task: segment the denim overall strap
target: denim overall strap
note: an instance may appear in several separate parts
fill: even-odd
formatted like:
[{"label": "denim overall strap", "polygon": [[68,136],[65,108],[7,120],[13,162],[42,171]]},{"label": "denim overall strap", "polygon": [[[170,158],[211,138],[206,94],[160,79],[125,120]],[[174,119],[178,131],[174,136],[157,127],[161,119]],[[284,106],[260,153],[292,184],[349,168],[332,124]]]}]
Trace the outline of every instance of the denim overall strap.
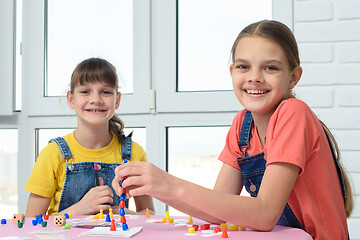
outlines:
[{"label": "denim overall strap", "polygon": [[126,159],[130,160],[131,159],[132,143],[132,139],[129,137],[125,137],[124,142],[122,146],[121,152],[122,154],[122,159]]},{"label": "denim overall strap", "polygon": [[244,114],[245,116],[242,125],[240,135],[240,140],[238,143],[240,149],[244,147],[248,147],[251,138],[252,122],[253,124],[251,112],[247,110]]},{"label": "denim overall strap", "polygon": [[51,142],[55,142],[59,148],[62,155],[63,159],[71,158],[73,156],[71,151],[66,141],[62,137],[58,137],[50,140],[49,143]]},{"label": "denim overall strap", "polygon": [[[260,187],[261,183],[266,167],[266,161],[263,152],[249,157],[245,149],[244,158],[237,158],[238,164],[242,172],[243,178],[243,183],[246,190],[250,193],[251,197],[257,197]],[[251,136],[251,131],[253,126],[252,121],[252,117],[251,112],[247,111],[246,110],[240,134],[240,139],[238,144],[240,149],[243,148],[248,147],[250,142]],[[277,224],[297,228],[302,228],[301,224],[293,212],[288,203],[287,202],[284,210]]]}]

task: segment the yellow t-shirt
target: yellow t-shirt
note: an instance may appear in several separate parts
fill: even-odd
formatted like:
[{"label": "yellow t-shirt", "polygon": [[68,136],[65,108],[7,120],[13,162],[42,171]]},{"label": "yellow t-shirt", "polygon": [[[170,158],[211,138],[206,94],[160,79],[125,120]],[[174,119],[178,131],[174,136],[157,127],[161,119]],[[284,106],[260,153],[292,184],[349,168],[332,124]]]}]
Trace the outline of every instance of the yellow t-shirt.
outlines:
[{"label": "yellow t-shirt", "polygon": [[[51,142],[41,151],[38,157],[28,181],[25,187],[26,191],[45,197],[52,198],[49,208],[48,213],[49,215],[57,213],[62,190],[65,178],[66,160],[62,157],[59,147],[53,142]],[[121,152],[121,145],[118,140],[117,136],[113,133],[113,138],[109,145],[99,150],[94,150],[88,149],[80,145],[76,140],[74,136],[74,131],[64,137],[73,155],[73,163],[86,162],[122,163]],[[131,161],[140,161],[147,162],[147,157],[145,152],[139,144],[132,142],[132,148]]]}]

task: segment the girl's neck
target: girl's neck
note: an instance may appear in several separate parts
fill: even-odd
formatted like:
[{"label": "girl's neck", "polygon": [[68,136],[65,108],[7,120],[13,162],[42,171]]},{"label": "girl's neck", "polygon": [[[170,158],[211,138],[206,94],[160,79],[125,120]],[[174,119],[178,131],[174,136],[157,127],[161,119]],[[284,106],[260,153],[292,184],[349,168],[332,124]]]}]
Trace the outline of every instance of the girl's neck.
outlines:
[{"label": "girl's neck", "polygon": [[82,146],[88,149],[91,149],[96,150],[101,149],[109,145],[112,140],[113,136],[109,130],[108,126],[101,127],[97,128],[89,128],[85,126],[79,126],[79,124],[74,134],[76,141]]},{"label": "girl's neck", "polygon": [[253,120],[257,129],[256,129],[262,145],[264,148],[265,144],[265,139],[268,126],[270,119],[272,115],[262,115],[260,116],[256,114],[252,114],[253,118]]}]

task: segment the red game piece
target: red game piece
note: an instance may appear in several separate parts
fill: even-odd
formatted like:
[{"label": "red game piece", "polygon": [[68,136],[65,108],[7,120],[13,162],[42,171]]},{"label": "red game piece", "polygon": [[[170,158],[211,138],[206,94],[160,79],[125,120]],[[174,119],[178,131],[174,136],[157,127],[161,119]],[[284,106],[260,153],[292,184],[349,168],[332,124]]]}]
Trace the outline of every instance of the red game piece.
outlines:
[{"label": "red game piece", "polygon": [[221,229],[218,227],[217,226],[214,230],[215,233],[221,232]]},{"label": "red game piece", "polygon": [[49,219],[49,215],[45,215],[43,216],[44,220],[48,220]]},{"label": "red game piece", "polygon": [[221,238],[228,238],[227,229],[225,228],[223,228],[222,234]]},{"label": "red game piece", "polygon": [[198,231],[199,226],[197,225],[192,225],[192,226],[196,232],[197,231]]},{"label": "red game piece", "polygon": [[115,220],[116,219],[112,219],[110,229],[110,231],[116,231]]},{"label": "red game piece", "polygon": [[119,206],[120,210],[121,208],[125,208],[125,204],[124,200],[120,200]]},{"label": "red game piece", "polygon": [[126,221],[126,219],[124,215],[121,215],[121,221],[120,219],[121,223],[125,223]]}]

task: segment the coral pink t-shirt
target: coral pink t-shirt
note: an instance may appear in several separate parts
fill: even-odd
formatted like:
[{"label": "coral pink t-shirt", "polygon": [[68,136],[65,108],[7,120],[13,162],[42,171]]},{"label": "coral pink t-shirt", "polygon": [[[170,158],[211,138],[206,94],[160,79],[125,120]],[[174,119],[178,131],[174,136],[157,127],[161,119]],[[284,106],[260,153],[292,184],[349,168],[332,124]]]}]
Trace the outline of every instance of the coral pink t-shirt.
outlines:
[{"label": "coral pink t-shirt", "polygon": [[[300,167],[301,170],[293,189],[288,200],[289,205],[304,228],[314,239],[347,239],[348,235],[348,230],[341,187],[331,152],[327,139],[321,124],[316,116],[306,104],[300,100],[293,98],[282,101],[270,119],[266,135],[266,143],[263,149],[257,133],[255,124],[253,125],[251,142],[247,152],[249,156],[264,152],[267,161],[266,165],[279,162],[290,163]],[[243,156],[239,149],[238,142],[245,110],[241,110],[235,117],[227,136],[225,146],[219,157],[220,160],[240,170],[236,159]]]}]

